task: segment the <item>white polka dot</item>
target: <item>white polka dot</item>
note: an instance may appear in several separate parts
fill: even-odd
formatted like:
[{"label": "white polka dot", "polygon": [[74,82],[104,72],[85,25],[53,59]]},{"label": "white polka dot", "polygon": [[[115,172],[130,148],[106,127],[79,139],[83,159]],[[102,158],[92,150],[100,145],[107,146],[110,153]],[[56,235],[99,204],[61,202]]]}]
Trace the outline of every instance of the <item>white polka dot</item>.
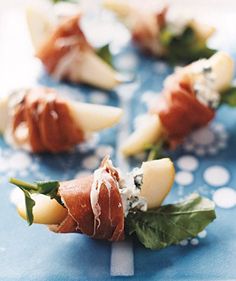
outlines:
[{"label": "white polka dot", "polygon": [[202,147],[199,147],[195,149],[195,153],[199,156],[204,156],[206,154],[206,150]]},{"label": "white polka dot", "polygon": [[157,93],[152,91],[148,91],[144,92],[141,98],[141,101],[149,108],[157,98]]},{"label": "white polka dot", "polygon": [[205,230],[201,231],[199,234],[198,232],[198,237],[201,238],[205,238],[207,236],[207,232],[208,231]]},{"label": "white polka dot", "polygon": [[227,145],[225,141],[222,141],[218,143],[219,148],[225,148]]},{"label": "white polka dot", "polygon": [[108,102],[108,98],[106,94],[102,92],[97,91],[93,91],[95,92],[92,92],[90,96],[91,96],[90,99],[92,103],[97,104],[106,104]]},{"label": "white polka dot", "polygon": [[94,169],[98,168],[98,167],[100,163],[99,159],[95,156],[90,156],[86,158],[85,158],[82,163],[83,167],[87,169]]},{"label": "white polka dot", "polygon": [[203,128],[196,131],[191,135],[193,140],[195,144],[204,145],[208,145],[213,143],[215,139],[215,136],[213,132],[207,128]]},{"label": "white polka dot", "polygon": [[208,151],[209,153],[209,154],[213,155],[217,154],[218,150],[218,148],[216,147],[209,147]]},{"label": "white polka dot", "polygon": [[188,155],[184,156],[183,156],[178,159],[177,164],[178,167],[183,170],[190,171],[194,171],[198,168],[199,164],[198,160],[195,157]]},{"label": "white polka dot", "polygon": [[222,132],[220,135],[221,140],[227,140],[228,136],[227,132]]},{"label": "white polka dot", "polygon": [[183,240],[179,243],[181,246],[185,246],[188,245],[188,240],[186,239],[184,240]]},{"label": "white polka dot", "polygon": [[123,55],[118,59],[117,63],[117,67],[121,69],[130,70],[131,70],[136,68],[138,63],[137,58],[135,55],[130,53],[130,54]]},{"label": "white polka dot", "polygon": [[212,186],[217,186],[215,187],[221,186],[227,184],[230,179],[230,175],[227,169],[221,166],[213,166],[206,169],[203,176],[206,183]]},{"label": "white polka dot", "polygon": [[177,184],[185,186],[186,185],[188,185],[192,183],[193,181],[193,175],[191,173],[184,171],[180,171],[176,173],[176,177],[175,180]]},{"label": "white polka dot", "polygon": [[213,127],[214,131],[219,132],[225,132],[224,126],[222,124],[218,123],[216,124],[214,124]]},{"label": "white polka dot", "polygon": [[236,206],[236,191],[233,189],[229,187],[224,187],[215,191],[213,195],[213,200],[218,207],[225,208],[231,208],[235,206]]},{"label": "white polka dot", "polygon": [[194,145],[191,143],[186,142],[188,143],[184,144],[184,146],[185,150],[190,151],[192,151],[194,149]]},{"label": "white polka dot", "polygon": [[191,244],[191,245],[195,246],[199,244],[199,240],[197,238],[193,238],[193,240],[192,238],[190,242]]},{"label": "white polka dot", "polygon": [[96,155],[100,157],[101,158],[102,158],[107,155],[111,155],[113,152],[113,148],[110,146],[108,146],[103,145],[99,146],[96,150]]},{"label": "white polka dot", "polygon": [[162,62],[158,62],[154,64],[154,71],[155,71],[159,74],[165,74],[168,68],[166,63]]}]

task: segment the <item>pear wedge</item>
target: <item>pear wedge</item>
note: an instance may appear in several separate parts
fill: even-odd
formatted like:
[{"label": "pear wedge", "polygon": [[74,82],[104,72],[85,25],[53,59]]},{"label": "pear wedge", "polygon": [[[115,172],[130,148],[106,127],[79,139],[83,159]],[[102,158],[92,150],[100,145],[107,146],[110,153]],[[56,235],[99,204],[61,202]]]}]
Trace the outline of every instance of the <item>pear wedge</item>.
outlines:
[{"label": "pear wedge", "polygon": [[28,26],[33,46],[34,46],[35,50],[39,49],[45,40],[49,37],[55,26],[57,21],[55,16],[54,15],[53,6],[48,3],[42,2],[41,5],[31,5],[26,7],[26,19]]},{"label": "pear wedge", "polygon": [[7,126],[8,120],[8,99],[9,101],[8,97],[3,97],[5,98],[0,99],[0,134],[3,134]]},{"label": "pear wedge", "polygon": [[[44,195],[38,194],[32,194],[34,195],[30,195],[35,202],[35,206],[33,208],[34,223],[41,224],[45,224],[49,225],[58,224],[62,222],[65,218],[68,212],[66,208],[62,207],[55,199],[50,199],[50,197]],[[26,210],[25,206],[25,202],[24,198],[23,193],[21,190],[17,191],[23,194],[19,194],[18,199],[14,202],[16,205],[17,210],[19,214],[23,219],[27,220]]]},{"label": "pear wedge", "polygon": [[141,126],[137,128],[137,130],[132,133],[124,143],[121,147],[121,150],[124,155],[129,156],[134,155],[144,150],[146,145],[154,144],[158,142],[163,136],[164,134],[164,130],[159,118],[158,115],[154,115],[148,114],[143,118],[143,122]]},{"label": "pear wedge", "polygon": [[199,73],[199,69],[200,70],[204,67],[211,67],[214,77],[214,86],[215,90],[221,92],[227,89],[231,84],[233,78],[234,72],[234,63],[233,59],[226,53],[222,51],[218,52],[208,59],[205,59],[199,60],[193,63],[186,67],[186,70],[189,70],[193,72],[193,79],[199,79],[197,74],[195,78],[194,77],[195,73]]},{"label": "pear wedge", "polygon": [[107,90],[111,90],[122,82],[120,75],[111,67],[105,62],[92,50],[88,50],[83,52],[77,65],[75,63],[69,77],[73,82],[81,82],[96,87]]},{"label": "pear wedge", "polygon": [[93,132],[101,130],[110,127],[119,122],[123,113],[122,109],[110,106],[107,106],[91,104],[75,102],[74,103],[68,102],[69,106],[71,110],[72,115],[75,121],[78,125],[81,128],[86,132]]},{"label": "pear wedge", "polygon": [[222,52],[218,52],[212,56],[209,60],[209,63],[212,67],[215,78],[215,89],[219,91],[220,92],[226,90],[231,84],[233,79],[234,71],[234,62],[232,58],[226,53],[221,51]]},{"label": "pear wedge", "polygon": [[148,162],[143,162],[141,169],[143,172],[143,184],[141,188],[141,194],[147,201],[148,205],[148,209],[153,208],[159,207],[162,203],[170,191],[174,183],[175,174],[175,170],[174,166],[172,162],[168,157],[163,159],[150,161]]}]

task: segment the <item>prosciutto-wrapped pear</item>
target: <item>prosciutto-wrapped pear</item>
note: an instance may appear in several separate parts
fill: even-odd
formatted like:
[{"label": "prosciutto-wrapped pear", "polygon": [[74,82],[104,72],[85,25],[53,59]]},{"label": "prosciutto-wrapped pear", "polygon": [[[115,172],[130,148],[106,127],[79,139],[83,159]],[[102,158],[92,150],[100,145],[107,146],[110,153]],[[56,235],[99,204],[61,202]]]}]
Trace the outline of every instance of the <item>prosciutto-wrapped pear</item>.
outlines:
[{"label": "prosciutto-wrapped pear", "polygon": [[223,52],[219,52],[208,59],[202,59],[182,68],[178,68],[173,74],[166,78],[162,92],[157,96],[156,101],[153,101],[148,113],[144,116],[143,121],[131,135],[126,139],[121,148],[122,152],[126,155],[133,155],[142,151],[148,146],[153,145],[162,141],[166,142],[170,147],[174,148],[183,141],[183,139],[195,129],[205,126],[214,118],[216,109],[221,105],[224,97],[230,89],[234,71],[234,63],[231,57],[227,54]]},{"label": "prosciutto-wrapped pear", "polygon": [[174,63],[182,61],[185,62],[190,62],[202,58],[209,58],[215,51],[207,47],[207,40],[211,37],[215,30],[214,28],[198,21],[193,19],[185,18],[184,15],[177,14],[166,6],[154,5],[142,1],[108,0],[104,0],[104,6],[116,14],[121,21],[125,24],[130,31],[134,43],[140,48],[146,52],[156,56],[165,58]]},{"label": "prosciutto-wrapped pear", "polygon": [[27,20],[32,40],[35,50],[35,55],[40,59],[48,73],[58,80],[67,80],[76,83],[83,83],[108,90],[112,89],[119,84],[123,80],[122,76],[115,71],[99,54],[90,44],[81,28],[81,20],[82,14],[77,5],[74,5],[73,13],[66,13],[66,10],[64,16],[58,15],[53,8],[49,6],[47,11],[46,8],[31,6],[27,8]]},{"label": "prosciutto-wrapped pear", "polygon": [[26,149],[35,153],[48,152],[56,153],[70,150],[76,145],[86,140],[91,133],[110,127],[115,124],[120,120],[122,113],[121,109],[109,106],[87,104],[74,101],[60,97],[58,93],[54,90],[49,88],[37,88],[17,91],[0,101],[0,130],[4,136],[7,142],[14,146]]},{"label": "prosciutto-wrapped pear", "polygon": [[125,240],[125,236],[135,233],[140,241],[148,248],[159,249],[177,243],[187,237],[196,235],[215,218],[214,205],[210,200],[195,194],[182,203],[172,205],[160,206],[173,185],[175,172],[172,162],[168,159],[155,160],[143,163],[141,167],[124,176],[120,170],[114,167],[109,157],[105,157],[100,166],[93,174],[73,180],[64,182],[53,181],[49,182],[38,182],[31,184],[15,179],[9,181],[21,188],[14,190],[14,202],[21,217],[27,220],[30,224],[35,223],[46,224],[50,230],[59,233],[79,233],[84,234],[92,238],[113,241]]}]

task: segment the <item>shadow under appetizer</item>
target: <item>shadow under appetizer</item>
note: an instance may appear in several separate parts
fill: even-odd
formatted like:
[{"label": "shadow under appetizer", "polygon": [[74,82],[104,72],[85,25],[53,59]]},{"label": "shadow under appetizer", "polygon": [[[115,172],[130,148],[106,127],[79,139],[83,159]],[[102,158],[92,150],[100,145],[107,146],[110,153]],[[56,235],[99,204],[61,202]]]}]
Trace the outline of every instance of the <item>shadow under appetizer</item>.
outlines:
[{"label": "shadow under appetizer", "polygon": [[74,5],[73,13],[57,14],[52,7],[49,6],[49,10],[45,10],[42,8],[32,6],[27,8],[27,20],[33,44],[35,48],[35,56],[40,59],[48,74],[49,74],[57,80],[66,80],[75,83],[83,83],[104,89],[111,90],[122,82],[126,82],[127,78],[116,72],[111,65],[111,56],[108,45],[101,47],[103,48],[96,49],[90,44],[81,28],[81,22],[82,14],[78,5]]},{"label": "shadow under appetizer", "polygon": [[218,52],[211,57],[212,58],[199,60],[185,67],[179,68],[171,75],[164,80],[164,87],[161,93],[152,102],[148,112],[140,118],[136,129],[124,142],[121,148],[122,152],[127,156],[136,154],[143,151],[148,147],[155,145],[167,145],[167,147],[174,149],[177,145],[181,144],[185,137],[189,135],[195,129],[205,126],[214,119],[216,110],[223,104],[231,106],[236,106],[235,102],[236,88],[231,86],[234,72],[234,63],[231,57],[223,52]]},{"label": "shadow under appetizer", "polygon": [[207,40],[211,37],[215,30],[214,28],[193,19],[184,19],[183,15],[173,16],[169,7],[155,8],[146,3],[143,4],[141,1],[134,3],[130,1],[110,0],[104,0],[104,6],[115,13],[118,17],[126,26],[130,30],[134,43],[141,49],[152,55],[164,58],[172,63],[185,62],[191,62],[200,58],[207,58],[214,54],[216,51],[207,47]]},{"label": "shadow under appetizer", "polygon": [[6,97],[0,101],[0,131],[8,143],[16,147],[23,148],[35,153],[48,152],[58,153],[70,150],[76,145],[87,140],[92,133],[112,126],[120,120],[122,113],[121,109],[109,106],[97,105],[82,103],[60,97],[55,90],[48,88],[36,88],[17,91]]},{"label": "shadow under appetizer", "polygon": [[93,174],[70,181],[60,182],[56,181],[28,183],[13,178],[9,181],[20,188],[14,190],[17,200],[14,200],[19,215],[31,224],[36,223],[47,225],[51,231],[58,233],[79,233],[87,235],[95,239],[102,239],[112,241],[120,241],[131,235],[136,235],[139,240],[146,248],[159,249],[178,243],[184,239],[195,236],[215,219],[214,203],[208,199],[202,197],[197,194],[193,194],[180,203],[160,206],[169,192],[174,182],[175,171],[172,162],[168,159],[155,160],[143,163],[141,167],[135,169],[127,175],[122,175],[120,170],[114,167],[109,157],[105,157],[100,166]]}]

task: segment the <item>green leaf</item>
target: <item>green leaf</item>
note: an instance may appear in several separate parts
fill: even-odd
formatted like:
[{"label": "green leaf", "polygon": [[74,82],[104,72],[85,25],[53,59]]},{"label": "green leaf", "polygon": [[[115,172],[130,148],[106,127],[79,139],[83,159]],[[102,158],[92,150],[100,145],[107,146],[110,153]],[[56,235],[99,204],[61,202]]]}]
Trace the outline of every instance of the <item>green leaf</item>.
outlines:
[{"label": "green leaf", "polygon": [[31,224],[32,226],[33,220],[34,222],[33,211],[33,207],[35,206],[35,202],[31,197],[29,192],[22,190],[24,192],[25,198],[26,212],[27,220],[30,226]]},{"label": "green leaf", "polygon": [[35,201],[31,198],[31,194],[42,194],[56,200],[57,202],[63,206],[64,206],[60,196],[58,194],[58,189],[60,185],[59,181],[54,181],[36,182],[33,184],[17,179],[13,178],[10,178],[9,182],[17,186],[24,192],[26,209],[27,220],[30,226],[33,222],[33,208],[35,205]]},{"label": "green leaf", "polygon": [[194,193],[181,203],[166,205],[155,209],[151,209],[145,212],[140,211],[128,214],[126,221],[126,229],[129,235],[135,234],[139,240],[146,248],[155,249],[159,249],[167,247],[173,244],[177,244],[181,241],[190,237],[194,237],[206,227],[211,222],[216,218],[214,203],[208,199]]},{"label": "green leaf", "polygon": [[160,41],[162,45],[166,48],[167,52],[166,56],[169,61],[174,64],[181,62],[185,62],[188,63],[196,60],[202,58],[208,58],[214,54],[216,50],[211,49],[206,46],[206,42],[201,41],[197,36],[194,30],[189,26],[187,26],[183,33],[179,35],[175,35],[168,27],[162,29],[160,35]]},{"label": "green leaf", "polygon": [[109,48],[109,44],[105,45],[103,47],[99,48],[96,50],[96,54],[108,64],[111,66],[112,66],[112,55]]},{"label": "green leaf", "polygon": [[59,204],[63,205],[61,198],[58,194],[58,189],[60,185],[58,181],[47,181],[43,182],[35,182],[38,188],[37,194],[38,193],[50,196],[51,199],[56,199]]},{"label": "green leaf", "polygon": [[231,87],[225,91],[221,93],[221,101],[220,105],[225,104],[231,107],[236,107],[236,87]]}]

